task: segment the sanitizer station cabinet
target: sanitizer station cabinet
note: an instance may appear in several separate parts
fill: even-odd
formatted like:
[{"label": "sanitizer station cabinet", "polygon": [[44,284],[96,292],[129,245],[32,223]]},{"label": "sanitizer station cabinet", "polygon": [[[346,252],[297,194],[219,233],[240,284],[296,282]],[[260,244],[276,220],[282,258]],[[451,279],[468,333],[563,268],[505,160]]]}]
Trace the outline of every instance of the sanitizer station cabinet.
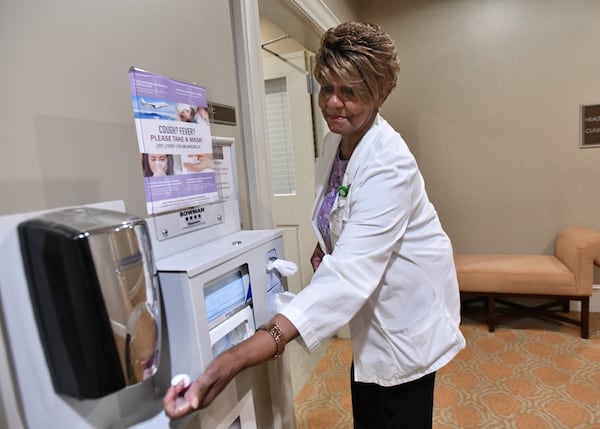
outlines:
[{"label": "sanitizer station cabinet", "polygon": [[2,367],[2,399],[11,428],[125,428],[274,429],[295,427],[289,361],[285,354],[280,358],[249,369],[238,375],[208,408],[171,423],[162,410],[162,398],[174,375],[186,374],[195,380],[217,354],[253,335],[256,328],[273,317],[278,294],[286,290],[285,278],[275,267],[284,255],[281,230],[241,230],[235,182],[233,140],[213,137],[213,142],[225,155],[220,168],[230,172],[218,202],[141,219],[127,214],[122,202],[101,203],[88,206],[0,217],[0,298],[7,365]]}]

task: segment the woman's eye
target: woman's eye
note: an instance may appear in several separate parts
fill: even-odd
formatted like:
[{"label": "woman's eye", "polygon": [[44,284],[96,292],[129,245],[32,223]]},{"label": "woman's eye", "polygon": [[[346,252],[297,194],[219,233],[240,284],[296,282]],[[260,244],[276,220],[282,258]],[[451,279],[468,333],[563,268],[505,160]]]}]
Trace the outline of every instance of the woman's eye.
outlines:
[{"label": "woman's eye", "polygon": [[342,90],[342,94],[347,97],[354,97],[354,92],[352,88],[347,87],[343,87]]},{"label": "woman's eye", "polygon": [[321,92],[324,94],[331,94],[333,91],[333,87],[331,86],[325,86],[321,87]]}]

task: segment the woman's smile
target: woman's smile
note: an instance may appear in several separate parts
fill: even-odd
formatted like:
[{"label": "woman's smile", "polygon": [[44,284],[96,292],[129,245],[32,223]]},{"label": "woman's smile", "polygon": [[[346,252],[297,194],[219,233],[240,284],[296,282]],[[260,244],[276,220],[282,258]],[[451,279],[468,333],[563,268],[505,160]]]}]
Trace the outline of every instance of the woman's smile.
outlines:
[{"label": "woman's smile", "polygon": [[341,115],[337,115],[331,114],[333,115],[329,115],[328,118],[330,121],[337,122],[350,121],[350,118],[346,116]]}]

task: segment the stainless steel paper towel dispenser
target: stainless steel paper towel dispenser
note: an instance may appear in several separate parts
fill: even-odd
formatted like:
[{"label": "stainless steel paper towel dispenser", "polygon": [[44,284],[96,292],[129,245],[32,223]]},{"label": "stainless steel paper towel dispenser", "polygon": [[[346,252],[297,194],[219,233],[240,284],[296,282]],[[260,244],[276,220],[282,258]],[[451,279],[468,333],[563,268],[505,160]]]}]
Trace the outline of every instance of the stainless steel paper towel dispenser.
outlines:
[{"label": "stainless steel paper towel dispenser", "polygon": [[18,228],[19,238],[33,309],[55,392],[81,399],[97,399],[144,380],[155,373],[159,362],[161,326],[158,282],[145,220],[124,213],[92,208],[82,207],[49,212],[21,223]]}]

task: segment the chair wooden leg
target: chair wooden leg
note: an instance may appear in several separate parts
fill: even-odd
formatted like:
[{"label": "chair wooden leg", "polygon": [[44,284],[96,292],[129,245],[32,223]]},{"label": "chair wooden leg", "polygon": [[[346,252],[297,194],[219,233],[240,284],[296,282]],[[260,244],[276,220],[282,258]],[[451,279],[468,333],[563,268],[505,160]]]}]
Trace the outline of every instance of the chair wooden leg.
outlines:
[{"label": "chair wooden leg", "polygon": [[495,294],[492,293],[488,295],[487,306],[487,312],[488,312],[487,316],[488,328],[489,332],[494,332],[495,330]]},{"label": "chair wooden leg", "polygon": [[590,316],[589,311],[589,305],[590,297],[583,297],[581,300],[581,315],[580,313],[581,321],[581,337],[588,340],[590,336],[589,331],[589,320]]}]

